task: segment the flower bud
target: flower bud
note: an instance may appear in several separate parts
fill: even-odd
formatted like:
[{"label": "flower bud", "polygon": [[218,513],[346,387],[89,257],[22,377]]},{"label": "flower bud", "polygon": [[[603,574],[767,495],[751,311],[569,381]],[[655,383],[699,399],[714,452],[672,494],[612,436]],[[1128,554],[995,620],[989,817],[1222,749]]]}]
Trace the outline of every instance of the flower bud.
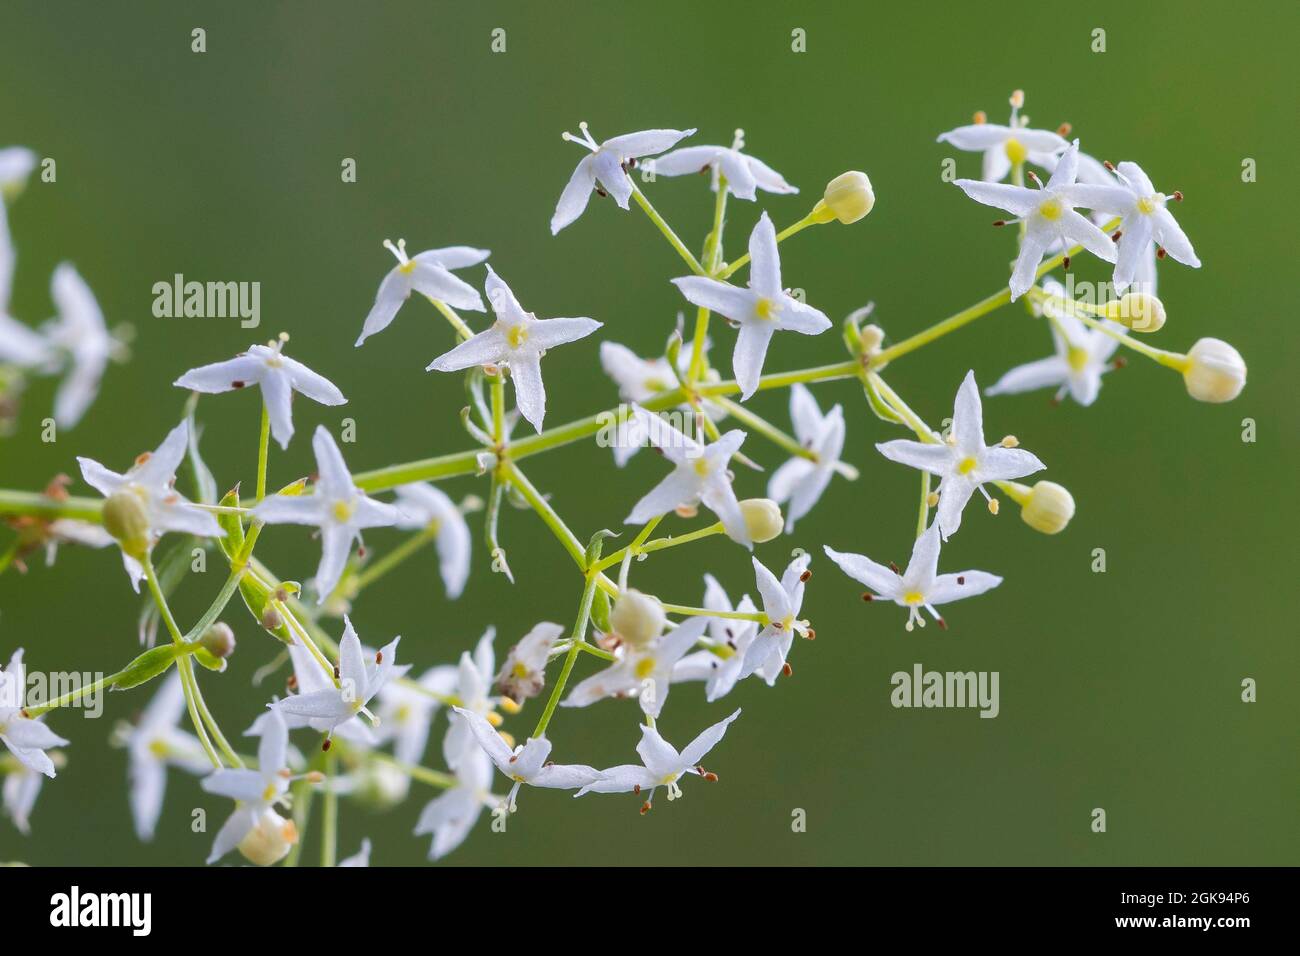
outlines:
[{"label": "flower bud", "polygon": [[216,658],[221,659],[227,658],[234,652],[236,645],[235,637],[231,628],[223,622],[218,621],[208,628],[200,640],[201,646]]},{"label": "flower bud", "polygon": [[817,203],[812,214],[818,222],[825,223],[837,218],[842,224],[851,224],[865,217],[873,208],[875,201],[874,193],[869,179],[865,173],[858,171],[852,171],[841,174],[829,182],[825,190],[823,199]]},{"label": "flower bud", "polygon": [[879,349],[880,345],[883,343],[884,335],[883,329],[879,325],[870,324],[860,329],[860,342],[863,353],[868,355]]},{"label": "flower bud", "polygon": [[401,770],[388,764],[373,760],[357,774],[355,798],[374,809],[388,809],[394,807],[407,797],[409,790],[409,777]]},{"label": "flower bud", "polygon": [[268,604],[263,611],[261,618],[261,624],[264,629],[273,632],[279,629],[284,624],[282,616],[274,606]]},{"label": "flower bud", "polygon": [[1156,296],[1141,292],[1129,292],[1119,298],[1106,304],[1102,311],[1104,317],[1117,322],[1136,332],[1149,333],[1157,331],[1166,323],[1166,313],[1163,304]]},{"label": "flower bud", "polygon": [[1073,497],[1065,487],[1050,481],[1040,481],[1032,487],[1022,505],[1021,517],[1033,529],[1045,534],[1057,534],[1066,527],[1075,513],[1075,503]]},{"label": "flower bud", "polygon": [[776,501],[766,498],[754,498],[743,500],[739,503],[749,536],[754,543],[761,543],[769,541],[780,535],[783,529],[784,521],[781,510]]},{"label": "flower bud", "polygon": [[238,851],[253,864],[261,866],[269,866],[284,858],[299,838],[294,821],[285,819],[273,810],[267,808],[259,818],[255,826],[238,844]]},{"label": "flower bud", "polygon": [[613,631],[627,643],[636,646],[644,646],[661,635],[666,624],[666,615],[658,598],[633,589],[626,589],[615,603],[610,614],[610,623]]},{"label": "flower bud", "polygon": [[141,497],[128,489],[111,494],[103,504],[102,518],[104,527],[119,543],[123,551],[131,557],[142,559],[149,549],[149,518]]},{"label": "flower bud", "polygon": [[1239,352],[1229,344],[1216,338],[1207,337],[1197,341],[1187,355],[1188,363],[1183,373],[1186,386],[1190,395],[1200,401],[1218,403],[1230,401],[1239,395],[1246,381],[1246,366]]}]

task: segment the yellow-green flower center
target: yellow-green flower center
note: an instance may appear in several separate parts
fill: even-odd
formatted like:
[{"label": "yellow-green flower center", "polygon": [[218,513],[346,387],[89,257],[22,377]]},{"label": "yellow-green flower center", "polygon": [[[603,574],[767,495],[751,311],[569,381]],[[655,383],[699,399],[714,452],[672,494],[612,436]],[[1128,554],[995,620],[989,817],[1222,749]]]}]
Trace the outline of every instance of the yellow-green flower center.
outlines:
[{"label": "yellow-green flower center", "polygon": [[517,325],[509,328],[506,334],[507,342],[512,349],[518,349],[525,343],[528,337],[528,330],[522,325]]},{"label": "yellow-green flower center", "polygon": [[758,318],[764,320],[774,320],[779,310],[779,304],[776,300],[768,298],[760,298],[755,305],[755,312]]},{"label": "yellow-green flower center", "polygon": [[1071,345],[1068,347],[1066,356],[1069,367],[1075,372],[1080,372],[1088,365],[1089,354],[1086,349]]},{"label": "yellow-green flower center", "polygon": [[1014,138],[1009,138],[1005,144],[1005,151],[1008,158],[1013,164],[1020,164],[1024,163],[1028,155],[1028,151],[1024,145],[1018,140]]},{"label": "yellow-green flower center", "polygon": [[973,471],[977,466],[977,462],[975,458],[971,457],[966,457],[959,462],[957,466],[958,474],[966,475]]},{"label": "yellow-green flower center", "polygon": [[634,673],[638,679],[645,679],[653,673],[656,663],[654,657],[643,657],[635,666]]},{"label": "yellow-green flower center", "polygon": [[1045,219],[1049,221],[1053,221],[1057,220],[1063,215],[1064,209],[1062,205],[1058,200],[1053,198],[1042,203],[1039,208],[1039,214]]},{"label": "yellow-green flower center", "polygon": [[333,503],[331,510],[332,517],[337,521],[341,523],[347,522],[351,517],[355,510],[355,506],[352,501],[344,500],[338,500]]},{"label": "yellow-green flower center", "polygon": [[903,599],[906,604],[914,606],[922,604],[924,601],[924,595],[921,593],[916,591],[906,592]]},{"label": "yellow-green flower center", "polygon": [[1138,211],[1146,215],[1150,215],[1156,211],[1158,207],[1158,203],[1154,197],[1142,197],[1137,202],[1136,207]]}]

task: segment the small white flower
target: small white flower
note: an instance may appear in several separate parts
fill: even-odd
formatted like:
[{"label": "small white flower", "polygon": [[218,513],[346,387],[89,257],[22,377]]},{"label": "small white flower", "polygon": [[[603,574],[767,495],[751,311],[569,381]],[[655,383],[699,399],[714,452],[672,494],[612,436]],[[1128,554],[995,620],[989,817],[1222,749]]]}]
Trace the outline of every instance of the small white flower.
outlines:
[{"label": "small white flower", "polygon": [[[150,549],[164,533],[171,531],[202,536],[223,537],[224,533],[212,514],[191,503],[173,488],[176,470],[186,454],[189,438],[188,422],[182,422],[173,429],[154,452],[141,455],[127,472],[119,475],[93,459],[77,457],[84,480],[108,499],[122,494],[139,505],[147,521],[146,546]],[[123,562],[136,591],[145,573],[139,560],[123,550]]]},{"label": "small white flower", "polygon": [[318,477],[312,494],[269,496],[254,508],[254,517],[268,524],[289,523],[319,527],[322,546],[322,557],[314,581],[319,603],[323,603],[338,583],[355,541],[359,541],[362,529],[397,525],[402,515],[393,505],[372,500],[356,487],[335,440],[324,426],[318,426],[312,441]]},{"label": "small white flower", "polygon": [[553,744],[545,737],[528,739],[526,743],[512,748],[482,715],[459,708],[455,708],[480,746],[500,771],[514,782],[504,803],[512,813],[516,810],[516,795],[523,784],[550,789],[578,789],[600,779],[601,773],[590,766],[557,764],[547,761]]},{"label": "small white flower", "polygon": [[1115,170],[1115,178],[1120,185],[1098,185],[1080,184],[1073,189],[1073,196],[1079,204],[1098,211],[1121,216],[1118,252],[1113,278],[1116,295],[1121,294],[1140,277],[1153,245],[1162,249],[1179,262],[1199,269],[1201,264],[1187,236],[1167,208],[1169,198],[1180,199],[1182,194],[1175,192],[1172,197],[1157,191],[1148,176],[1135,162],[1119,162]]},{"label": "small white flower", "polygon": [[759,593],[763,604],[763,611],[769,622],[749,644],[740,673],[742,678],[757,674],[771,687],[784,668],[795,633],[808,638],[812,633],[808,621],[797,618],[801,611],[811,556],[805,553],[792,560],[779,580],[756,558],[752,559]]},{"label": "small white flower", "polygon": [[[1043,304],[1042,313],[1048,317],[1056,355],[1019,366],[1008,371],[992,386],[985,390],[985,395],[1013,394],[1048,387],[1059,387],[1055,400],[1060,401],[1067,392],[1082,406],[1092,405],[1098,395],[1103,374],[1113,369],[1112,357],[1120,344],[1117,339],[1099,330],[1087,327],[1060,303],[1054,301]],[[1050,295],[1065,296],[1065,288],[1053,279],[1042,284]],[[1119,324],[1107,321],[1106,326],[1122,331]]]},{"label": "small white flower", "polygon": [[212,768],[197,738],[178,727],[186,705],[179,671],[174,670],[167,677],[126,739],[129,759],[130,803],[136,834],[143,841],[151,841],[161,811],[167,782],[167,767],[174,766],[194,774],[205,774]]},{"label": "small white flower", "polygon": [[456,785],[428,803],[423,809],[414,832],[418,835],[433,834],[429,855],[431,860],[440,859],[456,849],[468,836],[484,807],[497,805],[498,799],[489,791],[492,774],[492,762],[482,748],[474,745],[456,769]]},{"label": "small white flower", "polygon": [[423,691],[389,679],[379,691],[377,713],[380,723],[375,736],[378,744],[394,741],[394,756],[403,763],[410,765],[420,765],[424,755],[432,721],[446,700],[454,694],[457,674],[455,667],[445,665],[432,668],[424,673],[417,681]]},{"label": "small white flower", "polygon": [[940,478],[936,522],[945,541],[959,529],[963,510],[977,489],[988,498],[983,483],[1021,478],[1045,468],[1044,464],[1030,452],[1004,444],[985,446],[981,402],[973,371],[969,371],[957,393],[952,418],[950,442],[929,443],[900,439],[878,444],[877,449],[888,459],[925,471]]},{"label": "small white flower", "polygon": [[370,715],[366,707],[393,673],[396,648],[401,637],[396,637],[376,654],[373,659],[368,660],[350,620],[345,617],[345,629],[339,644],[338,683],[319,690],[303,692],[277,702],[273,707],[281,714],[308,719],[312,729],[331,735],[336,728],[360,714]]},{"label": "small white flower", "polygon": [[553,646],[564,633],[563,626],[550,622],[541,622],[533,627],[508,653],[495,681],[495,688],[518,704],[540,693],[545,683],[545,669]]},{"label": "small white flower", "polygon": [[[16,255],[8,227],[5,205],[0,200],[0,363],[13,365],[25,369],[45,369],[57,358],[48,341],[37,331],[12,318],[9,314]],[[0,149],[0,167],[6,151]],[[0,178],[0,189],[4,181]]]},{"label": "small white flower", "polygon": [[23,189],[29,176],[37,165],[37,154],[29,148],[14,146],[0,149],[0,204]]},{"label": "small white flower", "polygon": [[1078,139],[1062,155],[1046,185],[1037,189],[965,179],[956,180],[955,184],[971,198],[983,204],[1006,210],[1017,218],[1008,222],[1026,221],[1026,229],[1009,285],[1013,302],[1033,285],[1037,270],[1048,247],[1057,241],[1067,248],[1078,244],[1107,262],[1116,263],[1117,252],[1111,239],[1087,218],[1075,211],[1074,206],[1084,204],[1078,192],[1088,187],[1076,184],[1078,164]]},{"label": "small white flower", "polygon": [[[452,696],[460,702],[457,711],[464,710],[478,714],[486,719],[500,721],[495,711],[496,699],[489,694],[496,673],[494,648],[495,628],[489,627],[479,639],[472,654],[467,651],[462,653],[457,668],[456,680]],[[476,749],[469,726],[457,713],[449,714],[449,726],[443,742],[444,761],[451,770],[456,771],[467,755]]]},{"label": "small white flower", "polygon": [[4,809],[18,831],[25,835],[30,834],[30,816],[44,783],[45,778],[43,774],[20,765],[4,774],[3,786],[0,791]]},{"label": "small white flower", "polygon": [[845,424],[841,406],[837,404],[824,417],[809,390],[800,383],[791,387],[790,408],[795,435],[801,445],[817,455],[816,461],[794,456],[775,471],[769,480],[768,496],[779,503],[790,502],[786,515],[786,532],[792,532],[797,519],[809,513],[826,489],[839,462],[845,439]]},{"label": "small white flower", "polygon": [[285,450],[294,432],[291,410],[292,391],[296,391],[321,404],[331,406],[345,404],[347,400],[334,384],[299,362],[282,354],[283,338],[265,346],[256,345],[232,359],[199,367],[188,371],[175,382],[176,386],[210,394],[226,392],[258,384],[268,414],[272,435]]},{"label": "small white flower", "polygon": [[1014,164],[1022,164],[1027,161],[1039,166],[1050,168],[1057,154],[1069,145],[1057,132],[1027,128],[1018,112],[1024,96],[1016,93],[1012,99],[1012,109],[1009,122],[1006,126],[981,122],[959,127],[938,135],[937,142],[946,142],[963,151],[983,152],[982,181],[997,182],[1003,180]]},{"label": "small white flower", "polygon": [[660,785],[666,787],[670,801],[683,795],[677,780],[687,773],[705,776],[699,763],[722,739],[729,725],[742,711],[738,709],[728,717],[703,731],[680,753],[660,735],[656,728],[641,724],[642,738],[636,749],[642,760],[642,765],[619,765],[600,772],[599,779],[583,787],[576,796],[590,792],[609,793],[634,791],[645,795],[644,813],[652,805],[655,792]]},{"label": "small white flower", "polygon": [[696,276],[671,279],[688,301],[721,314],[739,327],[733,358],[733,373],[741,388],[741,399],[747,399],[757,389],[765,358],[772,336],[776,331],[788,330],[810,335],[824,332],[831,324],[826,315],[789,295],[783,290],[775,228],[765,211],[749,238],[750,276],[748,288],[741,288],[714,279]]},{"label": "small white flower", "polygon": [[273,716],[263,725],[257,756],[257,769],[218,769],[203,779],[200,784],[206,792],[236,800],[236,808],[218,832],[206,862],[213,863],[238,845],[261,824],[267,811],[271,811],[284,800],[293,778],[287,766],[288,728],[278,712],[272,711]]},{"label": "small white flower", "polygon": [[760,160],[741,152],[744,148],[743,131],[738,129],[732,147],[714,146],[696,146],[677,149],[652,161],[655,174],[669,177],[711,171],[712,189],[717,191],[720,175],[724,177],[728,191],[737,198],[756,201],[756,188],[779,194],[794,194],[799,190],[788,184],[782,175]]},{"label": "small white flower", "polygon": [[360,849],[357,853],[338,862],[337,866],[341,868],[362,868],[370,866],[371,841],[367,838],[363,838]]},{"label": "small white flower", "polygon": [[983,571],[969,570],[953,574],[937,575],[940,544],[938,524],[932,522],[929,528],[916,539],[907,569],[902,575],[859,554],[837,552],[826,545],[825,552],[847,575],[868,587],[873,593],[868,599],[886,598],[909,610],[906,628],[910,632],[915,624],[925,625],[920,608],[925,608],[943,627],[947,626],[934,607],[984,593],[1001,584],[1002,578]]},{"label": "small white flower", "polygon": [[[337,692],[332,676],[310,650],[300,643],[286,647],[293,670],[292,696],[328,691]],[[358,747],[374,747],[380,742],[380,737],[359,714],[330,728],[331,736],[340,738]],[[265,732],[266,725],[273,719],[271,710],[277,710],[277,719],[282,719],[290,730],[304,728],[329,729],[327,722],[319,722],[310,717],[285,712],[275,708],[268,708],[259,715],[244,734],[258,737]],[[380,696],[384,690],[393,686],[386,682]],[[396,668],[394,674],[405,669]]]},{"label": "small white flower", "polygon": [[26,686],[23,651],[20,647],[14,651],[8,664],[0,673],[0,741],[25,768],[51,778],[56,776],[55,764],[44,751],[54,747],[68,745],[68,741],[56,735],[41,720],[27,717],[24,712]]},{"label": "small white flower", "polygon": [[561,705],[568,707],[584,707],[607,697],[637,696],[643,713],[655,718],[659,717],[667,698],[676,664],[689,652],[704,635],[709,619],[701,615],[689,618],[673,629],[638,647],[625,642],[619,649],[618,659],[608,667],[585,679],[575,686]]},{"label": "small white flower", "polygon": [[42,332],[48,342],[70,355],[70,365],[55,396],[54,416],[59,426],[70,429],[79,421],[97,396],[103,373],[110,359],[119,348],[108,332],[102,311],[90,288],[72,265],[62,262],[56,268],[51,279],[51,296],[56,308],[56,318],[42,327]]},{"label": "small white flower", "polygon": [[[707,623],[712,645],[710,649],[697,651],[682,658],[673,668],[672,681],[677,682],[705,680],[706,700],[711,703],[728,694],[741,677],[746,653],[759,631],[759,622],[732,618],[710,617]],[[705,574],[706,590],[702,606],[712,611],[732,612],[733,608],[725,591],[712,575]],[[748,595],[743,595],[734,610],[743,613],[756,613],[757,609]]]},{"label": "small white flower", "polygon": [[426,369],[448,372],[489,365],[508,365],[515,390],[516,402],[521,413],[540,433],[545,412],[545,393],[539,361],[548,349],[583,338],[601,327],[601,323],[587,317],[538,320],[534,314],[525,311],[507,285],[489,266],[486,289],[490,303],[497,317],[493,326],[475,335],[434,360]]},{"label": "small white flower", "polygon": [[580,126],[581,138],[564,132],[563,138],[589,149],[592,153],[580,160],[558,201],[550,225],[552,236],[577,219],[586,208],[593,190],[612,195],[619,208],[628,209],[633,187],[626,173],[626,164],[633,163],[638,158],[663,152],[694,133],[695,129],[682,131],[666,129],[651,130],[617,136],[598,144],[593,138],[584,121]]},{"label": "small white flower", "polygon": [[471,267],[484,261],[490,256],[490,251],[464,246],[458,246],[429,250],[408,258],[403,238],[395,245],[387,239],[383,244],[398,260],[398,264],[383,278],[372,307],[364,322],[363,330],[355,344],[359,346],[370,336],[387,328],[404,302],[416,291],[431,299],[442,301],[455,308],[484,312],[482,298],[475,288],[452,274],[451,270]]},{"label": "small white flower", "polygon": [[733,488],[727,465],[745,440],[745,433],[739,429],[726,432],[716,441],[706,446],[683,434],[659,416],[634,405],[633,410],[650,442],[675,466],[674,470],[640,500],[625,520],[630,524],[641,524],[681,507],[691,507],[701,502],[716,514],[733,540],[752,548],[749,532]]},{"label": "small white flower", "polygon": [[418,482],[396,487],[395,506],[400,515],[396,527],[406,530],[421,530],[435,526],[435,544],[439,555],[440,573],[449,599],[457,599],[462,592],[469,576],[471,552],[471,534],[461,511],[445,493],[429,483]]}]

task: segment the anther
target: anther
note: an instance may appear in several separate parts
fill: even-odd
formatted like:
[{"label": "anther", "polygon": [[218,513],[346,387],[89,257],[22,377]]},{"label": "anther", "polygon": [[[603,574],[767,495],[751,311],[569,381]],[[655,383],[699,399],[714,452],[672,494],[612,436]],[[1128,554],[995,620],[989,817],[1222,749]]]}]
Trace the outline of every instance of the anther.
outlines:
[{"label": "anther", "polygon": [[383,657],[382,656],[382,651],[377,651],[375,655],[375,664],[382,664]]},{"label": "anther", "polygon": [[991,514],[996,516],[999,511],[999,500],[996,498],[990,498],[988,501],[988,508]]},{"label": "anther", "polygon": [[809,570],[805,569],[801,574],[799,578],[800,582],[807,582],[811,577],[813,573]]},{"label": "anther", "polygon": [[607,196],[606,191],[602,187],[598,186],[595,189],[597,195],[603,198]]},{"label": "anther", "polygon": [[1003,448],[1014,448],[1018,447],[1019,443],[1018,439],[1013,435],[1007,435],[1000,441]]},{"label": "anther", "polygon": [[1113,173],[1117,170],[1115,167],[1110,161],[1106,160],[1102,162],[1105,168]]},{"label": "anther", "polygon": [[336,681],[340,678],[340,669],[338,665],[333,666],[333,676]]},{"label": "anther", "polygon": [[805,639],[810,640],[816,640],[816,630],[810,627],[806,629],[804,635]]},{"label": "anther", "polygon": [[1039,189],[1043,189],[1043,184],[1040,178],[1032,171],[1028,171],[1027,175],[1035,184]]},{"label": "anther", "polygon": [[932,508],[938,505],[939,497],[938,493],[932,491],[927,496],[926,503],[928,507]]},{"label": "anther", "polygon": [[711,783],[718,782],[719,778],[717,774],[712,772],[702,772],[701,775],[702,779]]},{"label": "anther", "polygon": [[1125,367],[1128,363],[1126,357],[1120,356],[1115,358],[1112,364],[1112,367],[1117,370]]},{"label": "anther", "polygon": [[246,383],[241,380],[236,380],[231,382],[231,387],[234,389],[241,389],[245,387]]},{"label": "anther", "polygon": [[1008,224],[1007,220],[1000,219],[993,221],[992,225],[996,227],[1002,227]]},{"label": "anther", "polygon": [[1179,202],[1183,201],[1183,193],[1179,190],[1175,190],[1173,194],[1172,194],[1175,201]]},{"label": "anther", "polygon": [[1157,247],[1157,258],[1162,260],[1167,256],[1166,250],[1162,247]]},{"label": "anther", "polygon": [[983,110],[979,110],[974,113],[972,119],[974,124],[979,125],[984,125],[987,121],[987,115]]},{"label": "anther", "polygon": [[964,585],[965,581],[964,575],[959,575],[957,578],[958,585]]},{"label": "anther", "polygon": [[649,800],[645,801],[640,809],[641,816],[649,812],[652,808],[652,804]]},{"label": "anther", "polygon": [[1111,236],[1112,242],[1118,242],[1123,234],[1122,230],[1116,230]]},{"label": "anther", "polygon": [[936,618],[936,622],[939,628],[946,631],[948,628],[945,618],[940,617]]},{"label": "anther", "polygon": [[322,752],[326,752],[329,751],[332,745],[332,739],[327,737],[322,744]]},{"label": "anther", "polygon": [[1067,137],[1072,130],[1072,125],[1068,122],[1063,122],[1058,128],[1057,133],[1062,137]]},{"label": "anther", "polygon": [[783,664],[782,670],[782,674],[787,677],[792,676],[793,670],[790,664],[787,662]]},{"label": "anther", "polygon": [[1010,97],[1009,102],[1012,107],[1018,109],[1022,107],[1024,103],[1024,91],[1020,89],[1015,89]]},{"label": "anther", "polygon": [[901,574],[900,570],[895,563],[891,561],[888,565],[893,572],[897,575]]},{"label": "anther", "polygon": [[869,592],[862,592],[861,599],[866,603],[870,603],[875,600],[875,596]]},{"label": "anther", "polygon": [[641,791],[641,787],[639,784],[635,784],[633,790],[634,794],[639,795]]},{"label": "anther", "polygon": [[1070,266],[1071,257],[1067,255],[1063,257],[1062,261],[1063,269],[1068,270]]}]

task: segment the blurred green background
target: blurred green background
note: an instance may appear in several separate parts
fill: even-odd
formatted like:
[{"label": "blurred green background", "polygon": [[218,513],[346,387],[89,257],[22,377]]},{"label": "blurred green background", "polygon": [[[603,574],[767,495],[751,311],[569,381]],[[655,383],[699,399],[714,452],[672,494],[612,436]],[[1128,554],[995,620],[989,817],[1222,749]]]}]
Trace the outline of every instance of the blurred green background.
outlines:
[{"label": "blurred green background", "polygon": [[[871,416],[854,382],[819,387],[821,404],[844,403],[856,484],[839,479],[794,535],[758,547],[758,557],[778,569],[797,545],[817,553],[806,605],[819,639],[793,649],[794,676],[769,689],[753,680],[710,707],[697,684],[679,687],[659,726],[678,746],[738,705],[746,711],[707,763],[723,778],[641,818],[636,797],[527,792],[504,837],[481,824],[450,861],[462,864],[1293,864],[1298,862],[1295,532],[1294,288],[1295,242],[1294,5],[1189,3],[1053,6],[818,4],[797,12],[763,4],[659,2],[651,8],[509,3],[65,4],[8,2],[0,13],[0,145],[25,144],[58,161],[57,184],[33,183],[10,211],[20,255],[13,312],[32,321],[51,313],[47,277],[61,259],[79,266],[112,323],[132,322],[138,333],[129,365],[111,367],[88,419],[50,445],[38,439],[54,383],[32,385],[17,434],[0,444],[0,486],[36,489],[85,454],[122,469],[177,422],[185,395],[169,385],[181,372],[287,330],[292,354],[332,378],[351,400],[339,411],[296,401],[297,439],[271,459],[273,484],[310,472],[310,430],[355,417],[359,440],[344,450],[355,471],[464,448],[461,379],[422,371],[452,340],[433,310],[412,300],[389,330],[357,351],[351,346],[390,258],[379,242],[403,235],[414,250],[461,243],[490,247],[494,266],[539,316],[589,315],[606,323],[600,336],[655,354],[684,304],[666,280],[684,270],[643,215],[600,200],[556,239],[546,223],[581,151],[558,136],[585,118],[599,138],[652,126],[699,127],[694,143],[727,143],[740,125],[751,149],[804,192],[730,204],[731,257],[764,207],[780,226],[801,217],[829,178],[850,167],[870,173],[879,204],[861,224],[814,229],[783,245],[785,279],[836,320],[868,300],[895,341],[999,288],[1012,240],[939,175],[945,156],[977,176],[979,160],[933,141],[980,109],[1002,123],[1010,90],[1023,86],[1035,126],[1072,122],[1086,152],[1141,162],[1160,186],[1187,194],[1178,214],[1205,268],[1162,264],[1160,291],[1171,318],[1154,343],[1183,350],[1206,334],[1229,339],[1250,363],[1245,394],[1225,407],[1193,403],[1176,375],[1133,356],[1091,409],[1050,405],[1046,391],[986,402],[989,435],[1016,434],[1077,497],[1077,519],[1056,539],[1030,532],[1010,506],[995,520],[975,506],[944,554],[944,569],[980,567],[1006,576],[997,592],[949,608],[951,630],[904,633],[901,609],[860,603],[860,589],[819,555],[823,543],[905,563],[916,516],[916,473],[878,458],[871,443],[900,435]],[[409,562],[356,604],[354,623],[376,645],[396,633],[417,669],[454,660],[492,623],[502,652],[537,620],[572,621],[580,579],[534,515],[508,511],[502,532],[518,584],[489,573],[475,515],[475,572],[461,601],[444,600],[431,552]],[[136,714],[148,692],[110,696],[104,720],[56,713],[49,723],[71,741],[68,767],[42,793],[28,838],[0,819],[0,857],[40,864],[199,864],[212,838],[189,832],[190,808],[228,809],[176,773],[155,843],[137,844],[128,821],[125,755],[106,746],[112,724]],[[136,652],[136,598],[114,554],[65,548],[56,567],[0,577],[0,652],[24,645],[30,668],[112,672]],[[924,417],[942,420],[967,368],[984,383],[1049,349],[1047,332],[1014,306],[897,363],[887,377]],[[529,461],[527,471],[581,536],[613,526],[665,470],[650,454],[617,471],[607,450],[585,443]],[[920,661],[927,669],[1000,671],[1001,716],[891,708],[889,675]],[[699,604],[708,569],[734,594],[754,588],[746,552],[720,539],[638,565],[633,581],[671,601]],[[179,272],[192,279],[261,281],[263,326],[249,333],[234,320],[154,319],[151,286]],[[610,701],[554,719],[555,758],[604,766],[634,759],[636,706]],[[200,676],[224,728],[241,732],[282,676],[254,691],[248,679],[277,650],[237,603],[227,615],[241,642],[228,676]],[[253,395],[203,400],[204,449],[222,487],[253,479],[258,411]],[[591,339],[547,356],[548,424],[559,424],[616,402]],[[421,863],[429,845],[410,833],[429,789],[416,785],[407,804],[383,814],[344,804],[340,855],[370,835],[378,864]],[[704,179],[684,178],[645,186],[660,210],[698,247],[713,209]],[[304,528],[268,533],[259,552],[286,577],[309,577],[320,553]],[[842,360],[839,335],[777,337],[768,371]],[[189,578],[176,601],[183,624],[206,607],[220,577]],[[785,425],[785,394],[761,394],[751,406]],[[715,325],[715,358],[726,371],[734,333]],[[771,469],[782,457],[755,435],[747,448]],[[536,700],[506,727],[524,736],[540,710]],[[761,494],[766,479],[741,469],[741,496]],[[468,477],[444,485],[456,499],[486,488]],[[1258,680],[1258,703],[1239,701],[1242,678]],[[1089,831],[1092,808],[1107,809],[1108,833]],[[377,553],[401,539],[383,530],[367,537]],[[207,53],[190,52],[192,28],[207,29]],[[339,181],[344,157],[358,160],[358,182]],[[1240,181],[1244,157],[1258,161],[1258,183]],[[1090,52],[1093,29],[1107,30],[1107,53]],[[507,52],[489,51],[495,27],[507,29]],[[1089,570],[1096,547],[1106,548],[1108,573]],[[790,832],[793,809],[807,811],[807,833]],[[792,29],[806,30],[807,53],[791,52]],[[1242,443],[1242,419],[1257,421],[1258,441]],[[438,767],[439,722],[427,761]]]}]

